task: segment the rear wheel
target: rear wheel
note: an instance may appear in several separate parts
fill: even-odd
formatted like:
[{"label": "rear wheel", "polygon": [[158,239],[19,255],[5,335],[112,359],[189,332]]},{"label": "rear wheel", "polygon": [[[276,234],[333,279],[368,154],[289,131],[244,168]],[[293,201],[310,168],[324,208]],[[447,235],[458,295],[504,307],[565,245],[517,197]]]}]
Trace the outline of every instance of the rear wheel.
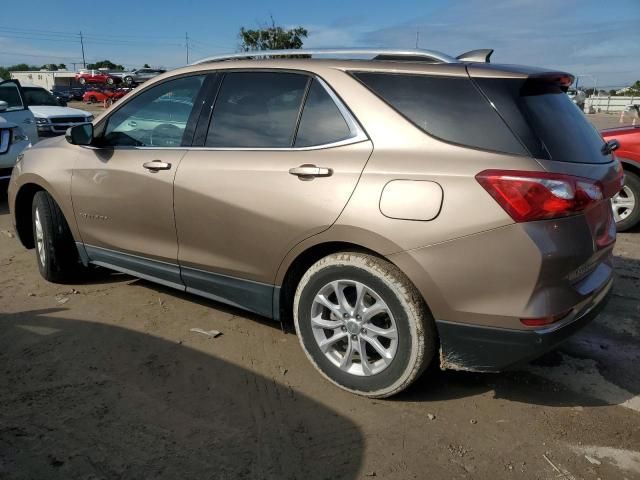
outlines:
[{"label": "rear wheel", "polygon": [[434,323],[420,294],[399,269],[385,260],[366,254],[346,252],[327,256],[316,263],[305,273],[298,286],[294,300],[294,315],[295,325],[303,350],[314,365],[326,378],[343,389],[368,397],[387,397],[402,391],[420,375],[433,359],[436,349],[436,332]]},{"label": "rear wheel", "polygon": [[81,77],[81,78],[78,79],[78,81],[80,84],[81,85],[85,85],[86,83],[86,79]]},{"label": "rear wheel", "polygon": [[129,86],[131,86],[133,83],[133,78],[130,76],[126,76],[124,79],[125,84]]},{"label": "rear wheel", "polygon": [[77,249],[67,223],[58,205],[46,191],[40,191],[35,194],[32,205],[33,233],[36,249],[37,261],[40,273],[46,280],[56,283],[65,283],[77,279],[79,274],[85,270],[80,263]]},{"label": "rear wheel", "polygon": [[625,171],[625,184],[623,188],[612,200],[612,205],[614,217],[616,224],[617,230],[621,232],[628,230],[640,223],[640,177],[633,172]]},{"label": "rear wheel", "polygon": [[109,85],[113,85],[114,83],[114,79],[110,77],[109,76],[106,80],[106,83]]}]

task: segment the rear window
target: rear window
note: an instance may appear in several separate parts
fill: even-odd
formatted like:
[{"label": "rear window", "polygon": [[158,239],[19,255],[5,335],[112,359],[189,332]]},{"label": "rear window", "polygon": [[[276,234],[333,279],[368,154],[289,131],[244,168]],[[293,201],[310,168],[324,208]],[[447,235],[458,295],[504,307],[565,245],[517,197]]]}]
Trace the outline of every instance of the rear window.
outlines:
[{"label": "rear window", "polygon": [[381,73],[376,72],[359,72],[352,74],[387,103],[426,133],[448,142],[480,149],[523,155],[529,154],[522,144],[512,132],[469,78],[427,76],[427,75]]},{"label": "rear window", "polygon": [[483,91],[496,106],[498,111],[521,139],[534,157],[557,161],[577,163],[606,163],[611,161],[611,156],[600,153],[604,143],[599,133],[560,87],[544,81],[532,79],[525,81],[521,79],[493,79],[481,78],[476,81]]}]

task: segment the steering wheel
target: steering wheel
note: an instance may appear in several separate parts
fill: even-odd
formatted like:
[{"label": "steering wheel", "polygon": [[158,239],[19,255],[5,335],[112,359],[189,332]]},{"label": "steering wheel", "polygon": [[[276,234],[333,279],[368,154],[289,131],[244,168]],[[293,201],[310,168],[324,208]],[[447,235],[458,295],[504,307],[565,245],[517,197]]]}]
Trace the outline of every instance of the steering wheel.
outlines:
[{"label": "steering wheel", "polygon": [[173,124],[165,123],[156,126],[151,132],[150,139],[150,146],[167,147],[175,147],[180,146],[183,134],[183,130]]}]

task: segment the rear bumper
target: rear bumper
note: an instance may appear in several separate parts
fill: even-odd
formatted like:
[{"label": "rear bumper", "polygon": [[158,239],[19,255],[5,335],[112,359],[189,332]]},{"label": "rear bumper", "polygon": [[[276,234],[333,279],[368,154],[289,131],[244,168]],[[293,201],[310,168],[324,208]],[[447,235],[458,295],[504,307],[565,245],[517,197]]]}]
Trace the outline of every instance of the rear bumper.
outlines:
[{"label": "rear bumper", "polygon": [[530,330],[516,330],[443,321],[436,321],[441,343],[441,368],[445,369],[488,372],[502,371],[534,359],[553,349],[569,337],[592,321],[601,311],[607,303],[613,280],[611,280],[588,300],[577,306],[569,319],[542,329]]}]

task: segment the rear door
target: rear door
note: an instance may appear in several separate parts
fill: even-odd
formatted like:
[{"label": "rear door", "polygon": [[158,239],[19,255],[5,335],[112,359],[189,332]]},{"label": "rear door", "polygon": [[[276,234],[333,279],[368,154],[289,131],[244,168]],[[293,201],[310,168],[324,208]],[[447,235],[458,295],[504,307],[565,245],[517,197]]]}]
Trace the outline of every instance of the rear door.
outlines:
[{"label": "rear door", "polygon": [[0,101],[6,101],[9,107],[1,114],[5,119],[20,126],[28,136],[30,141],[34,144],[38,141],[38,134],[33,113],[30,111],[20,84],[18,80],[9,80],[0,82]]},{"label": "rear door", "polygon": [[330,227],[345,206],[372,151],[372,145],[348,111],[323,81],[305,73],[264,71],[230,71],[220,75],[209,99],[216,99],[214,108],[204,108],[196,133],[195,143],[199,148],[189,150],[182,161],[175,180],[175,207],[182,277],[188,289],[209,297],[237,304],[261,314],[271,315],[273,283],[279,264],[289,250],[299,242]]}]

